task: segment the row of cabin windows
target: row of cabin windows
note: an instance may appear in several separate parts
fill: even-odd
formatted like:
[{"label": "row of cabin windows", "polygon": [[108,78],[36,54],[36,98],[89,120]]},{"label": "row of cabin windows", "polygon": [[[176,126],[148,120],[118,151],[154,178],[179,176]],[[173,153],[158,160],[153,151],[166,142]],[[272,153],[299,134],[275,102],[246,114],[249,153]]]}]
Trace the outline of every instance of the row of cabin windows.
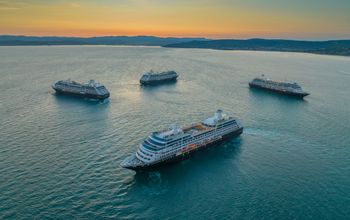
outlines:
[{"label": "row of cabin windows", "polygon": [[[211,136],[213,132],[218,133],[222,133],[224,131],[230,130],[231,128],[227,126],[225,126],[227,127],[219,130],[213,130],[207,133],[204,133],[204,137],[207,137],[210,135]],[[203,137],[203,135],[202,134],[194,138],[194,140],[201,140]]]},{"label": "row of cabin windows", "polygon": [[92,88],[76,87],[78,86],[72,87],[70,86],[66,88],[64,86],[63,89],[68,89],[72,91],[76,91],[80,92],[81,91],[85,91],[91,93],[96,93],[96,90]]},{"label": "row of cabin windows", "polygon": [[103,86],[99,87],[96,88],[96,89],[101,92],[106,93],[107,91],[107,89]]},{"label": "row of cabin windows", "polygon": [[220,129],[220,130],[230,128],[235,128],[239,126],[236,124],[234,124],[230,126],[225,126],[221,128]]},{"label": "row of cabin windows", "polygon": [[191,137],[189,134],[188,136],[174,140],[167,143],[167,147],[170,147],[175,145],[182,141],[191,139]]},{"label": "row of cabin windows", "polygon": [[152,138],[156,139],[156,140],[164,142],[165,140],[156,136],[157,135],[152,135]]},{"label": "row of cabin windows", "polygon": [[[147,141],[154,145],[159,146],[165,146],[165,144],[163,143],[157,142],[153,140],[150,138],[148,138]],[[154,136],[151,137],[154,138]]]},{"label": "row of cabin windows", "polygon": [[63,85],[61,86],[68,87],[73,89],[77,89],[82,90],[80,89],[89,90],[95,90],[95,88],[83,86],[77,85]]},{"label": "row of cabin windows", "polygon": [[157,149],[161,148],[164,146],[159,146],[151,143],[149,140],[146,140],[143,142],[150,146]]},{"label": "row of cabin windows", "polygon": [[[232,121],[226,122],[218,126],[228,126],[234,123],[235,122],[234,120]],[[174,143],[180,141],[181,139],[179,138],[180,139],[173,140],[166,143],[168,145],[166,146],[171,146],[173,142]],[[156,145],[164,146],[166,144],[160,143],[157,142],[156,144],[155,142],[151,140],[150,142]],[[152,135],[153,138],[160,141],[164,141],[166,140],[156,137],[158,136]],[[188,137],[183,138],[183,140],[186,140],[191,139],[191,136],[186,136]],[[208,134],[210,132],[209,130]],[[211,131],[213,131],[212,129]]]},{"label": "row of cabin windows", "polygon": [[167,144],[171,144],[176,142],[182,139],[187,139],[192,137],[190,136],[188,136],[184,138],[180,138],[170,141],[171,142],[167,142]]},{"label": "row of cabin windows", "polygon": [[217,133],[219,131],[215,130],[210,130],[210,131],[203,133],[199,135],[194,138],[195,140],[200,139],[204,136],[205,137],[209,136],[210,134],[210,137],[213,133]]},{"label": "row of cabin windows", "polygon": [[184,143],[188,143],[191,142],[192,138],[193,140],[192,136],[188,135],[190,136],[186,136],[185,138],[180,138],[174,141],[169,142],[167,145],[167,147],[172,147],[180,144],[181,146],[183,142]]},{"label": "row of cabin windows", "polygon": [[[184,140],[191,139],[191,137],[189,134],[188,136],[181,138],[176,139],[168,142],[166,144],[171,144],[181,140],[182,139]],[[154,135],[152,135],[152,139],[153,138],[155,139],[163,142],[167,140],[165,140],[160,138]],[[165,144],[159,143],[156,144],[159,145],[165,145]]]},{"label": "row of cabin windows", "polygon": [[173,155],[175,153],[173,152],[169,152],[171,151],[167,152],[165,154],[161,154],[163,155],[159,157],[162,159],[168,157],[169,155]]},{"label": "row of cabin windows", "polygon": [[147,158],[142,155],[138,153],[138,157],[139,156],[144,159],[146,160],[150,160],[150,158]]},{"label": "row of cabin windows", "polygon": [[144,151],[140,148],[140,151],[144,154],[148,156],[152,157],[152,155]]},{"label": "row of cabin windows", "polygon": [[144,142],[142,145],[144,145],[142,146],[151,151],[158,151],[159,149],[152,147],[148,145]]},{"label": "row of cabin windows", "polygon": [[231,120],[233,121],[229,121],[221,124],[222,125],[232,124],[235,123],[235,120]]},{"label": "row of cabin windows", "polygon": [[151,76],[150,79],[166,79],[171,77],[175,77],[175,75],[173,74],[169,74],[167,75],[155,76]]},{"label": "row of cabin windows", "polygon": [[220,129],[234,125],[234,123],[231,124],[220,126],[217,128]]},{"label": "row of cabin windows", "polygon": [[[192,142],[193,138],[190,136],[183,138],[183,143],[188,143]],[[199,135],[198,137],[203,136],[201,135],[206,135],[210,134],[216,130],[211,130],[206,132],[205,132]],[[174,145],[172,144],[168,144],[173,142],[179,142],[181,143],[181,139],[179,139],[168,143],[167,147],[170,147]]]},{"label": "row of cabin windows", "polygon": [[218,127],[227,126],[235,123],[234,119],[233,121],[226,122],[222,124],[218,125]]},{"label": "row of cabin windows", "polygon": [[[191,143],[194,143],[207,139],[208,137],[209,132],[208,131],[207,135],[203,136],[199,136],[187,142]],[[174,146],[174,147],[164,152],[165,153],[176,151],[183,147],[183,144],[179,144],[178,146]],[[228,128],[224,128],[226,129],[223,129],[216,133],[225,133],[225,131],[231,130]],[[186,142],[183,143],[186,144]],[[214,131],[216,130],[211,130]]]},{"label": "row of cabin windows", "polygon": [[[197,140],[201,140],[200,139],[208,137],[209,135],[213,135],[211,134],[217,130],[211,130],[209,131],[204,133],[197,136],[197,137],[190,139],[184,140],[183,142],[179,141],[182,139],[178,140],[178,143],[169,145],[166,147],[175,147],[179,145],[187,144]],[[225,125],[225,127],[226,127],[233,124],[233,122],[230,124]]]},{"label": "row of cabin windows", "polygon": [[[197,137],[190,139],[189,139],[185,141],[181,141],[181,139],[177,140],[177,143],[171,144],[166,146],[168,147],[172,147],[172,149],[177,149],[175,148],[181,147],[185,144],[186,144],[198,141],[206,138],[214,132],[218,132],[217,130],[213,130],[206,132],[197,136]],[[155,151],[161,150],[161,149],[150,146],[145,143],[142,145],[148,149]],[[229,124],[227,123],[224,127],[226,128],[221,129],[219,132],[222,132],[228,130],[228,126],[234,124],[234,121],[233,121]],[[149,138],[148,141],[150,140]]]},{"label": "row of cabin windows", "polygon": [[[186,136],[185,138],[180,138],[170,141],[166,143],[167,146],[171,146],[172,144],[182,140],[182,139],[186,140],[184,139],[188,139],[192,137],[190,136]],[[161,144],[163,146],[166,144]],[[159,143],[158,145],[160,145]]]}]

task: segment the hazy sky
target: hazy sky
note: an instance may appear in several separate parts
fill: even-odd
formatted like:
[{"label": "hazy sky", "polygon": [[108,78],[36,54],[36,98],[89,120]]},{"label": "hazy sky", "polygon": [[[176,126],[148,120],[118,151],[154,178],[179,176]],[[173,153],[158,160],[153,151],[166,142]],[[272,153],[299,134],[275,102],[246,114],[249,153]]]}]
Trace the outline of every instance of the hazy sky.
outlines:
[{"label": "hazy sky", "polygon": [[205,37],[212,38],[249,38],[254,37],[277,38],[320,39],[331,39],[350,38],[350,0],[75,0],[71,1],[63,0],[0,0],[0,34],[41,35],[80,36],[123,35],[141,35]]}]

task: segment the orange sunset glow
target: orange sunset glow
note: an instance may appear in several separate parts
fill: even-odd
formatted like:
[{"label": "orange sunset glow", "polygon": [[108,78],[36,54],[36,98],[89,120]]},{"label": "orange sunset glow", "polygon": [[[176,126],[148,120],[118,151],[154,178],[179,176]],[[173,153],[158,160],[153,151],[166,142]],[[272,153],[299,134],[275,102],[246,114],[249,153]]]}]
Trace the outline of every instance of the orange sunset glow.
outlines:
[{"label": "orange sunset glow", "polygon": [[350,16],[348,12],[350,5],[349,1],[342,0],[330,1],[318,1],[312,0],[300,4],[300,0],[295,1],[251,0],[245,1],[233,0],[201,1],[191,0],[187,1],[151,0],[127,0],[113,1],[109,0],[95,1],[90,0],[73,2],[61,0],[46,1],[38,0],[0,0],[0,34],[51,36],[92,36],[115,35],[142,35],[221,38],[244,38],[253,37],[323,39],[332,38],[345,38],[350,37],[350,30],[349,26]]}]

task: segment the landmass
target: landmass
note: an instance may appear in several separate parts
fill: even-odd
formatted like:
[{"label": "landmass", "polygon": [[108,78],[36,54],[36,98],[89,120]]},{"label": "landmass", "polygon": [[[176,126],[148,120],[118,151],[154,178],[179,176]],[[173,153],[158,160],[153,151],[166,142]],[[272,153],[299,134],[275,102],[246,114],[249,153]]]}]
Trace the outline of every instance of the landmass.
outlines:
[{"label": "landmass", "polygon": [[172,37],[166,38],[150,36],[113,36],[91,37],[48,37],[26,36],[4,35],[0,35],[0,46],[27,46],[50,45],[129,45],[152,46],[161,46],[169,44],[173,44],[177,43],[193,41],[204,41],[208,39],[202,38],[178,38]]},{"label": "landmass", "polygon": [[264,51],[298,52],[334,55],[350,56],[350,40],[339,40],[317,41],[286,40],[282,39],[250,39],[244,40],[232,39],[214,40],[203,38],[186,38],[145,36],[113,36],[91,37],[48,37],[26,36],[4,35],[0,35],[0,46],[26,46],[59,45],[127,45],[150,46],[159,46],[171,48],[201,48],[223,50],[241,50]]},{"label": "landmass", "polygon": [[320,54],[350,56],[350,40],[340,40],[318,41],[307,41],[271,39],[259,39],[237,40],[233,40],[229,39],[227,40],[212,40],[202,41],[198,40],[187,42],[176,43],[172,44],[164,45],[164,47],[179,48],[201,48],[223,50],[241,50],[264,51],[270,51],[293,52],[300,52]]}]

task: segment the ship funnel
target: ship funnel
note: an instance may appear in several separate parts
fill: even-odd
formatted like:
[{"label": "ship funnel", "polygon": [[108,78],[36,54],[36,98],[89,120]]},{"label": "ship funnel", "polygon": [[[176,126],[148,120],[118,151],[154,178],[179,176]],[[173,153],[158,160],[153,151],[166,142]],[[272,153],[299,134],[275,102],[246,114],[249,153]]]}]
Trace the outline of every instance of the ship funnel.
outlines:
[{"label": "ship funnel", "polygon": [[215,118],[218,120],[221,120],[222,118],[222,110],[218,109],[220,110],[217,110],[215,114]]}]

